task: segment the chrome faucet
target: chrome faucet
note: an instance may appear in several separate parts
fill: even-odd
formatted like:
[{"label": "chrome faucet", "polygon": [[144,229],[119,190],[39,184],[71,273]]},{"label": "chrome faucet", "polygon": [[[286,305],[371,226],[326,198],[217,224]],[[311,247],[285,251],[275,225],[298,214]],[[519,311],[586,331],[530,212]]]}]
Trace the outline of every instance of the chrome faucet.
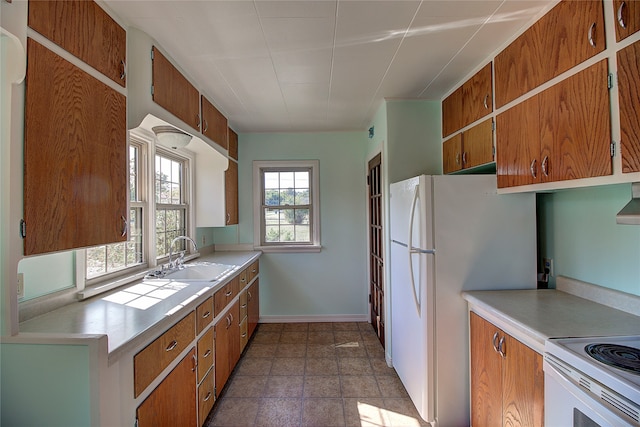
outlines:
[{"label": "chrome faucet", "polygon": [[178,236],[172,240],[170,245],[169,260],[169,268],[175,268],[181,266],[184,258],[184,253],[174,261],[172,262],[173,247],[174,243],[180,240],[186,240],[191,242],[195,251],[199,250],[194,240],[187,236]]}]

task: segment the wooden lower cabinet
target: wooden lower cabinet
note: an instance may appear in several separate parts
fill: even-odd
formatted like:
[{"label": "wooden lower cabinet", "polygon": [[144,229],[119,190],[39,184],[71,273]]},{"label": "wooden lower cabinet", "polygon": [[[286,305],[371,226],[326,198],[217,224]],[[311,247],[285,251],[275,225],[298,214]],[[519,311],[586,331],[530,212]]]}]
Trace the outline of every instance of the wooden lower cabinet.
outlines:
[{"label": "wooden lower cabinet", "polygon": [[196,407],[197,402],[196,389],[196,351],[194,347],[149,396],[144,401],[137,409],[137,427],[158,427],[195,426],[197,422]]},{"label": "wooden lower cabinet", "polygon": [[544,425],[544,380],[542,356],[476,314],[472,312],[470,316],[471,350],[471,423],[474,427],[515,426],[527,426],[536,427]]},{"label": "wooden lower cabinet", "polygon": [[[247,325],[248,339],[252,336],[258,324],[259,320],[259,278],[256,278],[255,280],[248,289],[247,294]],[[257,267],[257,260],[256,262],[256,269]]]},{"label": "wooden lower cabinet", "polygon": [[209,413],[213,407],[215,402],[215,384],[214,380],[215,374],[212,368],[198,387],[198,419],[199,421],[198,426],[203,426]]},{"label": "wooden lower cabinet", "polygon": [[240,329],[238,321],[239,315],[239,304],[237,300],[228,312],[215,323],[214,329],[215,339],[215,385],[216,395],[219,396],[240,356]]}]

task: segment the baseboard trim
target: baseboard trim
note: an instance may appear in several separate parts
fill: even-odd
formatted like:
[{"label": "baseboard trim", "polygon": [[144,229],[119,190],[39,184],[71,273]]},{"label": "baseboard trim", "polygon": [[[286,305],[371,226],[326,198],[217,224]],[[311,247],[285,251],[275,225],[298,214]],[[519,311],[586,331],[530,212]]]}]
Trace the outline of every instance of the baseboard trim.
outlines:
[{"label": "baseboard trim", "polygon": [[364,314],[360,315],[315,315],[293,316],[272,316],[268,315],[264,316],[260,316],[259,321],[261,323],[305,323],[326,322],[330,323],[341,322],[368,322],[369,320],[368,315]]}]

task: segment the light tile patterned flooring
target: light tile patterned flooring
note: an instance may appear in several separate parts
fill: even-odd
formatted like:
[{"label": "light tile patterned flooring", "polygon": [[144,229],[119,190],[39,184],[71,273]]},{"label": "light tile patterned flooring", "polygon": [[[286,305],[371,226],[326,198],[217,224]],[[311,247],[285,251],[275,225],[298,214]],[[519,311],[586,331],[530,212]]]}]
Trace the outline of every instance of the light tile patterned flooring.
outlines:
[{"label": "light tile patterned flooring", "polygon": [[369,427],[398,426],[406,427],[427,425],[419,416],[396,372],[386,364],[383,349],[369,323],[286,323],[282,324],[260,324],[205,425],[211,427],[274,426],[278,427],[295,426],[365,426]]}]

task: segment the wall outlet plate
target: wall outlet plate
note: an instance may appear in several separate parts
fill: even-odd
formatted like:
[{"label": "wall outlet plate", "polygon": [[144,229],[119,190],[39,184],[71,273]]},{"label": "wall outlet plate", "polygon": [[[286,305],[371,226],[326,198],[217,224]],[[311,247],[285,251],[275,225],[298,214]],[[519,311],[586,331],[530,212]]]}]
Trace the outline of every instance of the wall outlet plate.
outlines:
[{"label": "wall outlet plate", "polygon": [[549,258],[544,258],[543,261],[544,273],[545,273],[552,277],[554,276],[554,272],[553,259]]},{"label": "wall outlet plate", "polygon": [[25,294],[24,281],[24,274],[22,273],[18,273],[17,278],[17,298],[19,299],[24,298]]}]

